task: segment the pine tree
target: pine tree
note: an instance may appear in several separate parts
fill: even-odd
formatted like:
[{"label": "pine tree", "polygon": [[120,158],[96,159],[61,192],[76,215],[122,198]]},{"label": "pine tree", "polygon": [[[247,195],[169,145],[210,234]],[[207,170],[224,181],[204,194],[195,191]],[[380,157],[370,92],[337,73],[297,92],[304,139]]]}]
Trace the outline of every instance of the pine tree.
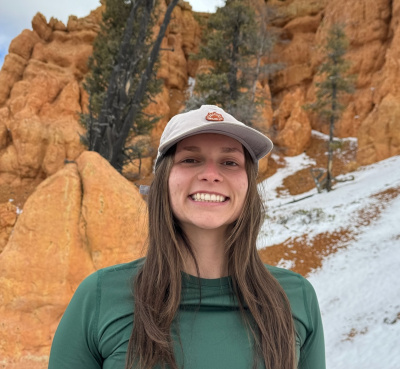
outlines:
[{"label": "pine tree", "polygon": [[[121,170],[124,164],[137,154],[138,148],[126,147],[126,141],[131,134],[136,136],[148,133],[157,118],[148,116],[142,112],[155,94],[159,92],[160,82],[155,79],[156,63],[162,40],[170,20],[172,11],[179,0],[173,0],[169,4],[157,38],[153,42],[152,31],[156,13],[154,0],[106,0],[106,10],[103,15],[101,30],[95,42],[93,56],[89,62],[91,73],[86,80],[85,86],[89,94],[89,114],[82,116],[82,123],[87,127],[87,134],[84,138],[90,150],[98,152],[110,162],[117,170]],[[138,157],[142,157],[140,152]]]},{"label": "pine tree", "polygon": [[100,31],[93,44],[93,53],[89,60],[88,65],[90,72],[86,78],[84,86],[90,96],[91,112],[95,117],[99,115],[103,99],[106,93],[113,66],[116,60],[129,13],[131,5],[120,0],[107,0],[105,3],[106,8],[102,15],[102,21],[100,25]]},{"label": "pine tree", "polygon": [[256,41],[259,30],[254,9],[249,1],[237,0],[227,0],[225,6],[217,9],[216,13],[211,15],[208,21],[203,44],[195,59],[206,59],[212,62],[213,66],[210,71],[197,75],[193,94],[187,101],[185,109],[189,110],[205,104],[213,104],[220,105],[244,123],[251,125],[257,113],[257,106],[260,102],[255,98],[254,87],[255,80],[260,74],[260,68],[257,74],[252,62],[259,51],[264,51]]},{"label": "pine tree", "polygon": [[341,98],[346,94],[351,94],[354,90],[352,80],[352,76],[348,76],[347,73],[350,67],[350,63],[345,58],[348,46],[348,41],[342,24],[335,24],[329,29],[326,44],[323,49],[324,56],[324,60],[319,69],[318,74],[321,79],[315,84],[317,89],[316,94],[316,102],[305,106],[306,110],[311,110],[317,113],[322,117],[327,118],[329,122],[329,133],[328,156],[327,171],[325,181],[325,187],[328,192],[332,190],[332,180],[334,179],[332,174],[333,156],[333,151],[334,147],[333,138],[335,122],[339,119],[344,108],[341,102]]}]

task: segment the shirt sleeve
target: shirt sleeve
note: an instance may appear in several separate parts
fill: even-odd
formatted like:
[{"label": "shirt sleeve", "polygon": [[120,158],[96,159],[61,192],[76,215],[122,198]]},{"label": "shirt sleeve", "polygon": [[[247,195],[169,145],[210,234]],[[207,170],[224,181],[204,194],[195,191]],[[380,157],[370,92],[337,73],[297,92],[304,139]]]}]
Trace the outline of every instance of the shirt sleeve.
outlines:
[{"label": "shirt sleeve", "polygon": [[303,288],[305,308],[308,316],[309,324],[306,338],[300,350],[299,369],[326,369],[325,356],[325,351],[324,336],[321,316],[316,294],[314,289],[310,283],[305,278],[303,281]]},{"label": "shirt sleeve", "polygon": [[71,300],[60,322],[55,334],[52,345],[51,350],[48,369],[102,369],[102,359],[98,349],[97,327],[99,306],[98,279],[98,272],[86,278],[79,286]]}]

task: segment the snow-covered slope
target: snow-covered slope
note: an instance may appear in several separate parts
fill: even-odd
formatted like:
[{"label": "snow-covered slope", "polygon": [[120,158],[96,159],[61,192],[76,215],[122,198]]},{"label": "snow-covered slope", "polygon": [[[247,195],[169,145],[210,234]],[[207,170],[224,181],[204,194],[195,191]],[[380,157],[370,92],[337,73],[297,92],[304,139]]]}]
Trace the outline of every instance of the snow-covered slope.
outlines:
[{"label": "snow-covered slope", "polygon": [[[298,202],[290,202],[295,199],[287,194],[278,196],[276,191],[285,177],[302,167],[308,166],[313,161],[303,154],[297,157],[286,158],[287,166],[261,184],[260,188],[268,208],[267,215],[258,243],[260,248],[280,243],[304,235],[311,240],[319,234],[344,232],[351,235],[341,242],[337,251],[322,259],[322,266],[312,271],[308,276],[317,293],[324,323],[328,369],[400,369],[400,363],[400,156],[393,157],[370,166],[364,167],[353,173],[354,181],[338,183],[333,192],[317,194],[315,190],[296,196],[296,199],[308,197]],[[290,260],[283,259],[280,264],[290,266]]]}]

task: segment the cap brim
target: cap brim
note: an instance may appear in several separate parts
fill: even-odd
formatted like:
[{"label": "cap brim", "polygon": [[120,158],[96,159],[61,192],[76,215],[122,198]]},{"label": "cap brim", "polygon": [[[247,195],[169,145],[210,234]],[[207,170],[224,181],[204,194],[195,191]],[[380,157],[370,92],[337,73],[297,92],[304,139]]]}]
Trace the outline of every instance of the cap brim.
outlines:
[{"label": "cap brim", "polygon": [[166,142],[159,147],[159,153],[162,155],[166,153],[171,147],[183,139],[197,134],[210,133],[225,135],[233,138],[240,142],[248,151],[252,157],[254,161],[257,161],[269,153],[273,147],[272,141],[267,137],[253,128],[246,126],[241,126],[227,122],[220,122],[216,123],[212,123],[205,125],[207,126],[196,127],[190,130],[184,132],[180,135],[176,135],[173,140]]}]

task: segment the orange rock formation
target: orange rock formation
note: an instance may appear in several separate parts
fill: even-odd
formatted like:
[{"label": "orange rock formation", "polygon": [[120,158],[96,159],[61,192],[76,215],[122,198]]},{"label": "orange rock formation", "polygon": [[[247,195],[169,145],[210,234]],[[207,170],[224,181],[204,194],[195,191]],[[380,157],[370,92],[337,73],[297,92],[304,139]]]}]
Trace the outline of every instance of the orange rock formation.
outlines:
[{"label": "orange rock formation", "polygon": [[[398,10],[399,6],[396,2],[381,0],[376,1],[364,0],[354,3],[343,0],[334,1],[326,0],[307,1],[301,0],[294,0],[285,2],[273,1],[280,11],[279,16],[273,23],[281,29],[280,38],[276,48],[276,59],[287,66],[275,75],[271,87],[272,92],[283,105],[278,105],[274,117],[282,116],[281,109],[287,112],[286,96],[299,87],[306,91],[305,103],[313,102],[315,94],[316,69],[321,62],[321,52],[317,46],[324,44],[328,30],[333,23],[343,23],[350,43],[348,57],[352,67],[350,73],[356,75],[356,92],[346,100],[346,108],[340,120],[336,124],[335,134],[340,137],[357,136],[359,145],[357,160],[363,165],[372,163],[400,153],[400,131],[397,124],[389,122],[388,105],[392,107],[394,114],[400,101],[399,84],[400,73],[397,63],[399,56],[398,40],[400,31]],[[284,146],[287,154],[299,154],[302,148],[295,149],[298,135],[293,135],[290,140],[288,135],[281,132],[276,143]],[[310,115],[309,118],[312,128],[328,133],[328,126],[315,116]],[[281,122],[273,121],[278,130]],[[300,138],[306,143],[304,131]],[[282,136],[287,140],[282,143]],[[293,110],[298,109],[295,103]]]},{"label": "orange rock formation", "polygon": [[[19,216],[12,235],[0,256],[0,319],[1,323],[0,338],[0,356],[7,364],[6,368],[46,368],[51,341],[60,318],[74,291],[82,279],[97,269],[118,263],[130,261],[142,255],[146,237],[146,206],[136,187],[119,174],[97,153],[85,152],[73,163],[67,164],[55,174],[41,183],[25,203],[23,213]],[[15,221],[14,210],[11,205],[7,210],[3,205],[0,209],[0,226],[6,219],[9,225]]]},{"label": "orange rock formation", "polygon": [[[336,134],[341,137],[359,136],[359,164],[367,164],[399,153],[398,143],[399,133],[396,125],[388,125],[383,121],[385,113],[376,113],[387,95],[394,105],[400,97],[395,82],[399,74],[396,61],[398,57],[397,43],[398,33],[396,4],[385,0],[372,1],[365,0],[352,4],[343,0],[338,1],[318,0],[313,1],[293,0],[282,3],[276,0],[270,3],[276,7],[278,16],[272,21],[280,36],[275,49],[275,60],[284,63],[285,67],[273,76],[271,85],[274,113],[272,121],[270,113],[265,116],[275,143],[288,155],[295,155],[305,150],[310,140],[310,127],[327,133],[327,125],[315,116],[301,112],[301,104],[313,101],[315,92],[314,83],[316,70],[321,61],[321,54],[317,46],[323,44],[330,26],[335,22],[345,22],[350,45],[348,57],[352,64],[351,73],[357,75],[356,93],[348,99],[342,119],[336,124]],[[82,87],[82,81],[87,71],[87,59],[92,51],[92,43],[97,33],[101,12],[101,7],[82,20],[71,16],[66,26],[53,18],[48,22],[39,12],[32,21],[33,31],[25,30],[11,42],[0,76],[0,183],[18,184],[37,179],[39,181],[54,173],[62,166],[65,159],[72,160],[84,150],[78,141],[83,129],[78,123],[77,113],[86,110],[87,97]],[[148,108],[149,113],[156,113],[162,117],[152,133],[152,141],[155,148],[166,121],[180,110],[184,102],[188,76],[194,77],[199,63],[189,59],[189,54],[197,50],[200,40],[200,28],[193,16],[190,5],[182,1],[176,8],[162,46],[161,65],[158,75],[164,80],[164,89],[153,105]],[[371,132],[380,127],[387,133],[376,143]],[[151,159],[144,166],[144,173],[151,171]],[[288,107],[288,100],[293,101],[293,96],[299,97],[297,103]],[[262,87],[268,88],[268,81],[263,81]],[[162,11],[167,6],[162,2]]]},{"label": "orange rock formation", "polygon": [[[102,9],[101,7],[83,19],[70,16],[67,26],[53,18],[48,23],[42,14],[38,13],[32,21],[32,31],[26,29],[12,41],[0,74],[0,185],[4,183],[18,185],[28,181],[41,180],[53,174],[62,167],[65,159],[74,160],[84,149],[78,136],[84,132],[79,122],[79,114],[87,109],[87,96],[82,86],[82,82],[87,72],[87,61],[92,52],[92,44],[98,32]],[[149,107],[148,112],[163,116],[153,134],[156,144],[162,128],[170,117],[170,109],[174,115],[184,104],[184,93],[189,75],[195,73],[194,65],[189,59],[189,53],[195,52],[200,40],[200,29],[187,3],[182,2],[175,9],[162,46],[161,63],[158,76],[164,80],[164,90],[157,99],[159,103]],[[166,8],[165,2],[160,7]]]},{"label": "orange rock formation", "polygon": [[0,183],[18,184],[36,179],[42,179],[53,174],[62,167],[65,159],[73,160],[84,150],[79,141],[79,133],[83,133],[83,129],[78,122],[78,113],[84,109],[83,100],[84,93],[80,83],[87,72],[87,59],[92,52],[92,43],[97,33],[99,18],[94,11],[89,17],[79,21],[71,17],[67,28],[53,18],[48,24],[39,12],[32,21],[33,31],[25,30],[11,42],[0,76]]}]

